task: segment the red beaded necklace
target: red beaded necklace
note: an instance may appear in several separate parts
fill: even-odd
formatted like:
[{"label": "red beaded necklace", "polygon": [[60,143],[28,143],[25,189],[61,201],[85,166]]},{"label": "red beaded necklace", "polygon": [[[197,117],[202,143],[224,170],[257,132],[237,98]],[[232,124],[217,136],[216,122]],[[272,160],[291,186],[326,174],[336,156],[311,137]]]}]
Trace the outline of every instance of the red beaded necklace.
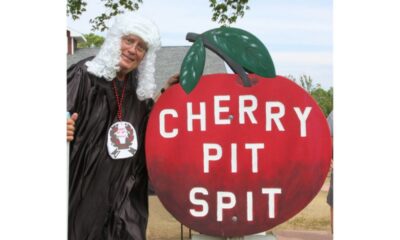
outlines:
[{"label": "red beaded necklace", "polygon": [[118,109],[117,116],[118,120],[121,121],[122,121],[122,106],[125,93],[125,89],[126,89],[127,82],[126,77],[124,81],[124,85],[123,87],[121,97],[119,97],[118,91],[116,85],[116,79],[113,80],[113,86],[116,99]]}]

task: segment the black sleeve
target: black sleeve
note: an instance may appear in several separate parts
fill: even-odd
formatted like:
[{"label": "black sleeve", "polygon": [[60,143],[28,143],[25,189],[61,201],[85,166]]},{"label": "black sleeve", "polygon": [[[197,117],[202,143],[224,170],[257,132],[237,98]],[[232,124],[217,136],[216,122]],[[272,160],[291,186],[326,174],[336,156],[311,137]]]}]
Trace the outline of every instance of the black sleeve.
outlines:
[{"label": "black sleeve", "polygon": [[90,78],[88,73],[87,73],[85,64],[88,59],[85,59],[73,65],[67,69],[67,111],[71,113],[78,112],[79,114],[80,105],[84,102],[84,98],[87,94],[86,93],[90,87]]},{"label": "black sleeve", "polygon": [[153,106],[155,102],[154,101],[152,98],[148,98],[150,99],[146,99],[144,100],[146,105],[146,114],[148,115],[152,109]]}]

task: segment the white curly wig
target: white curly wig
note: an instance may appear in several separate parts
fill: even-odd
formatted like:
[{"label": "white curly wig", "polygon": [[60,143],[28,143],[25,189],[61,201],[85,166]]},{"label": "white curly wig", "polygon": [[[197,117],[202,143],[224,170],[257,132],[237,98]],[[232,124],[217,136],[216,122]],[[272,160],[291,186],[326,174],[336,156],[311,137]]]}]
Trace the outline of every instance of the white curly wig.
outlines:
[{"label": "white curly wig", "polygon": [[142,61],[138,67],[138,86],[136,92],[139,99],[142,100],[153,97],[153,94],[156,87],[154,75],[155,67],[156,51],[161,48],[161,43],[158,28],[151,20],[130,13],[126,13],[117,17],[113,25],[110,29],[104,42],[99,52],[93,60],[86,63],[87,68],[88,71],[98,77],[104,77],[106,80],[111,81],[115,78],[117,73],[120,69],[119,66],[121,51],[121,37],[132,34],[138,36],[143,39],[146,44],[148,49]]}]

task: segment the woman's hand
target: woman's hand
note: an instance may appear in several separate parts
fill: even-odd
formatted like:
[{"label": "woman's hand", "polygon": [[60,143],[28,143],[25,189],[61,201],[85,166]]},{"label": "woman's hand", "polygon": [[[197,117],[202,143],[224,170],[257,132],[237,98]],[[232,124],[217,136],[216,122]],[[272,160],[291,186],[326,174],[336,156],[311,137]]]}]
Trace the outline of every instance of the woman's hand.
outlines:
[{"label": "woman's hand", "polygon": [[163,90],[166,90],[171,86],[179,82],[179,73],[176,73],[167,80],[163,88],[165,89]]},{"label": "woman's hand", "polygon": [[74,138],[75,127],[75,123],[78,117],[78,115],[79,114],[75,113],[67,120],[67,142],[71,142]]},{"label": "woman's hand", "polygon": [[167,80],[164,85],[161,89],[161,92],[157,94],[157,95],[154,99],[155,103],[156,102],[161,94],[166,90],[173,85],[178,83],[179,81],[179,73],[176,73]]}]

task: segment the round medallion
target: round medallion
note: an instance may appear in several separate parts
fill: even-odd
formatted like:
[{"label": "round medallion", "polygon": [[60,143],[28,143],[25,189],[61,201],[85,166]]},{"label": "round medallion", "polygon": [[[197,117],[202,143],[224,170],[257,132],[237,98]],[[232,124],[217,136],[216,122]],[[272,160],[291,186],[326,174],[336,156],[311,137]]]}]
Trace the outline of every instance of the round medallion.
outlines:
[{"label": "round medallion", "polygon": [[124,159],[128,158],[133,157],[137,150],[137,135],[135,130],[133,126],[128,122],[120,121],[113,124],[110,128],[108,132],[107,141],[107,147],[109,155],[113,159]]}]

